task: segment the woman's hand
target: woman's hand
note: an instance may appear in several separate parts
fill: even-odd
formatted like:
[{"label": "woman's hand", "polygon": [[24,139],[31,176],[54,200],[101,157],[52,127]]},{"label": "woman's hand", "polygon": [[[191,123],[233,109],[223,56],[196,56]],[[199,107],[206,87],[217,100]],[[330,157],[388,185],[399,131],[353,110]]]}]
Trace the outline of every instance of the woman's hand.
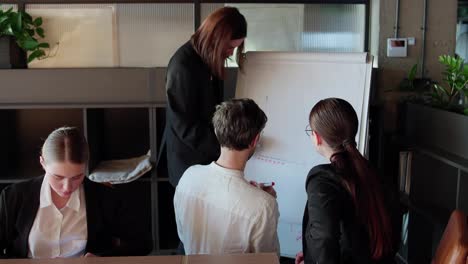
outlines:
[{"label": "woman's hand", "polygon": [[88,252],[88,254],[87,252],[84,256],[85,258],[94,257],[99,257],[93,254]]},{"label": "woman's hand", "polygon": [[302,251],[298,253],[297,252],[295,260],[295,264],[304,264],[304,256]]}]

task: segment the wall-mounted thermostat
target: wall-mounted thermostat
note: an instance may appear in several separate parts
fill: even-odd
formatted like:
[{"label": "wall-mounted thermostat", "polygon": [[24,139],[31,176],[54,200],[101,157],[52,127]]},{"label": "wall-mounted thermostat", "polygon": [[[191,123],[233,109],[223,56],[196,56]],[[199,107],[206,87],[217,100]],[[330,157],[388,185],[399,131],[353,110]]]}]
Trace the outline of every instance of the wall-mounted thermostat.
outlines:
[{"label": "wall-mounted thermostat", "polygon": [[387,41],[387,56],[390,57],[407,57],[407,39],[405,38],[388,38]]}]

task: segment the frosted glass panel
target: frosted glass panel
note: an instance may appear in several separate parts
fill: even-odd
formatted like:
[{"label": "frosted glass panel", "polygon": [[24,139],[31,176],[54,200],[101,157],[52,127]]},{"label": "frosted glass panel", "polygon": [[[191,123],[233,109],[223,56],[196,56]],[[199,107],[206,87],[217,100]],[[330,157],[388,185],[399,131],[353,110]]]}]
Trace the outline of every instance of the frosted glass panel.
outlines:
[{"label": "frosted glass panel", "polygon": [[379,43],[379,38],[380,16],[380,0],[371,0],[370,5],[371,5],[370,16],[370,50],[371,54],[374,58],[373,65],[374,68],[378,68]]},{"label": "frosted glass panel", "polygon": [[335,5],[331,4],[315,5],[305,5],[304,20],[304,31],[302,37],[302,51],[331,52],[360,52],[364,51],[365,28],[365,5]]},{"label": "frosted glass panel", "polygon": [[364,52],[365,26],[365,5],[311,4],[202,4],[202,20],[211,12],[223,6],[236,6],[247,19],[248,27],[248,34],[246,42],[246,51],[298,51],[321,52]]},{"label": "frosted glass panel", "polygon": [[201,6],[201,21],[202,21],[212,12],[219,8],[221,8],[227,5],[228,4],[216,3],[202,3]]},{"label": "frosted glass panel", "polygon": [[[300,42],[303,29],[303,18],[304,4],[225,4],[228,6],[234,6],[238,8],[241,13],[245,16],[248,24],[248,31],[245,46],[245,51],[295,51],[300,50]],[[202,4],[202,19],[205,19],[210,13],[219,8],[225,6],[222,4]]]},{"label": "frosted glass panel", "polygon": [[154,67],[159,66],[163,67],[167,66],[170,58],[176,50],[188,40],[194,31],[194,27],[193,4],[117,4],[118,15],[120,64],[121,66],[136,67]]},{"label": "frosted glass panel", "polygon": [[115,5],[53,5],[27,5],[27,12],[34,17],[41,16],[43,19],[43,25],[46,37],[45,39],[51,46],[50,53],[56,55],[46,59],[34,61],[28,65],[30,68],[65,67],[107,67],[118,66],[118,60],[116,36],[116,28]]},{"label": "frosted glass panel", "polygon": [[237,4],[235,5],[245,17],[248,23],[248,34],[245,47],[246,51],[296,51],[301,49],[301,34],[303,30],[304,4],[300,4],[251,4]]},{"label": "frosted glass panel", "polygon": [[457,23],[457,28],[456,33],[457,31],[456,46],[455,53],[466,61],[468,60],[468,24],[464,24],[460,23],[458,25]]}]

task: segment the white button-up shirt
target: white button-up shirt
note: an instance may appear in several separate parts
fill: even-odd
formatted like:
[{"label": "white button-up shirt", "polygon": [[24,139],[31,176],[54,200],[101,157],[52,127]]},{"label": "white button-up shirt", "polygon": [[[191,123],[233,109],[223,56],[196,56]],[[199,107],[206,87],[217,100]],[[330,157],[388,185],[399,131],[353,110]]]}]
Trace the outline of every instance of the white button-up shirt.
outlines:
[{"label": "white button-up shirt", "polygon": [[186,254],[221,254],[238,253],[279,252],[279,246],[277,234],[277,224],[279,216],[277,201],[274,197],[262,190],[251,185],[244,177],[243,172],[224,168],[214,162],[207,166],[196,165],[189,168],[182,177],[176,189],[174,201],[176,220],[179,238],[183,242]]},{"label": "white button-up shirt", "polygon": [[28,239],[29,250],[28,257],[33,258],[57,258],[78,257],[84,255],[87,242],[87,232],[86,209],[84,190],[82,185],[72,193],[66,206],[59,210],[52,202],[51,192],[51,188],[46,177],[45,177],[41,186],[40,195],[40,205]]}]

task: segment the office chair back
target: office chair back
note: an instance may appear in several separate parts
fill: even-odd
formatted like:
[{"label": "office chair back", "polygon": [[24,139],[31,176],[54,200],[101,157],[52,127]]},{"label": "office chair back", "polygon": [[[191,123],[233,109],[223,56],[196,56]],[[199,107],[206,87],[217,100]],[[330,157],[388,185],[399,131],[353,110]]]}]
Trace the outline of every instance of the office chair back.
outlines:
[{"label": "office chair back", "polygon": [[459,210],[452,211],[452,213],[441,240],[438,247],[435,255],[432,261],[432,264],[468,264],[468,218],[466,214]]}]

